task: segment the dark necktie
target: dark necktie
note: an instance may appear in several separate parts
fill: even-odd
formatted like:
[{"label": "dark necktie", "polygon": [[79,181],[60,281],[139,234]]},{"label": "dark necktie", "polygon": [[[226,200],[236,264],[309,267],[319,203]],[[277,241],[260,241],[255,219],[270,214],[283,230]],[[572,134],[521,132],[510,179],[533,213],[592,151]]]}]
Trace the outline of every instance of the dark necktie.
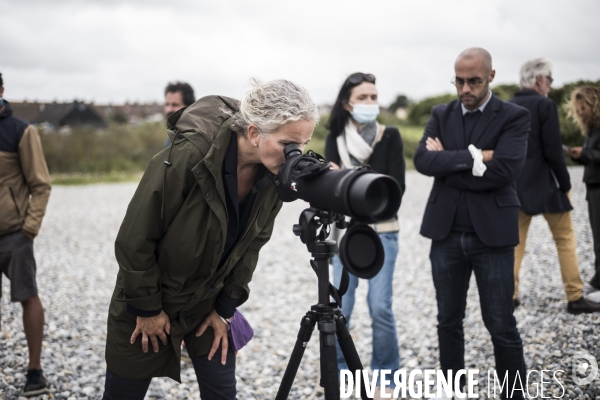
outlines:
[{"label": "dark necktie", "polygon": [[463,116],[464,122],[464,128],[465,138],[468,144],[469,144],[472,133],[475,126],[482,113],[480,110],[477,110],[473,112],[468,112]]}]

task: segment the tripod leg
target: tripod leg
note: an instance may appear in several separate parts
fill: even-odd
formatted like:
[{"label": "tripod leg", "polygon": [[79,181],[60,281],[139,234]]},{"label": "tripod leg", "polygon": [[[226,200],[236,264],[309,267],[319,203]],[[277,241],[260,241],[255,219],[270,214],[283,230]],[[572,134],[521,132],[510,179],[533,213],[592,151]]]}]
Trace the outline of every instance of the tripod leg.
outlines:
[{"label": "tripod leg", "polygon": [[313,311],[308,311],[301,321],[301,325],[294,348],[291,355],[278,391],[276,396],[276,400],[285,400],[287,399],[307,344],[309,342],[317,320],[317,316]]},{"label": "tripod leg", "polygon": [[[338,340],[342,353],[350,371],[351,371],[354,376],[356,370],[362,371],[363,367],[349,331],[347,327],[347,320],[340,310],[335,310],[335,318]],[[370,399],[367,394],[363,377],[359,375],[360,379],[361,393],[361,398],[364,400]]]},{"label": "tripod leg", "polygon": [[319,321],[320,341],[320,358],[321,380],[321,385],[324,387],[326,400],[336,400],[340,399],[340,391],[338,379],[337,356],[335,342],[336,324],[331,315]]}]

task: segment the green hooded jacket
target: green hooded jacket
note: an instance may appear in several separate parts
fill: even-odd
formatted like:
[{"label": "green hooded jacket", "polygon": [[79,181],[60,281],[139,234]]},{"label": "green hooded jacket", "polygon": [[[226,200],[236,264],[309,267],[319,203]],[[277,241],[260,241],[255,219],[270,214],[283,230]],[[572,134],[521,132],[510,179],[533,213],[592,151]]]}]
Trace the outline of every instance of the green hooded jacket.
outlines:
[{"label": "green hooded jacket", "polygon": [[[256,266],[260,249],[270,238],[276,217],[282,205],[272,184],[261,189],[256,196],[247,225],[223,266],[217,269],[225,243],[227,224],[226,197],[221,174],[224,159],[231,136],[236,134],[231,128],[231,114],[238,110],[238,101],[223,96],[207,96],[169,118],[169,135],[173,141],[173,146],[158,153],[151,161],[129,205],[116,240],[115,249],[119,270],[108,317],[106,352],[107,367],[115,374],[130,379],[146,379],[152,377],[167,376],[180,382],[180,357],[181,343],[184,337],[189,354],[195,357],[209,353],[214,335],[211,327],[198,339],[194,334],[201,323],[213,309],[218,294],[223,291],[243,304],[249,296],[249,283]],[[170,342],[166,347],[160,343],[160,351],[155,354],[151,347],[147,354],[142,351],[140,334],[135,344],[130,344],[130,338],[136,326],[136,316],[127,311],[127,304],[144,311],[164,310],[171,322]]]}]

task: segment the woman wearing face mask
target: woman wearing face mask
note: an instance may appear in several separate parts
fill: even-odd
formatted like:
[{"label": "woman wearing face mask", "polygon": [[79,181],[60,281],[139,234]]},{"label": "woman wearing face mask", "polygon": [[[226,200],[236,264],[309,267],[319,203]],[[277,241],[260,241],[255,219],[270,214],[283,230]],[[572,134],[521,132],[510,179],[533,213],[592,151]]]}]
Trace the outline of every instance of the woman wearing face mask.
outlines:
[{"label": "woman wearing face mask", "polygon": [[[354,73],[347,78],[341,88],[331,113],[327,126],[330,131],[326,139],[325,148],[325,157],[332,164],[332,168],[349,169],[368,164],[376,172],[389,175],[396,179],[404,194],[405,188],[405,166],[402,141],[398,129],[379,125],[376,120],[379,110],[377,90],[375,84],[375,78],[372,74]],[[398,222],[397,218],[372,225],[380,236],[385,252],[385,260],[381,271],[373,278],[369,280],[369,289],[367,299],[372,320],[373,346],[371,365],[372,369],[391,370],[393,374],[399,367],[399,349],[394,316],[392,310],[392,281],[398,247]],[[349,323],[355,301],[355,291],[358,284],[358,278],[350,273],[349,289],[343,297],[342,310]],[[337,254],[333,260],[335,285],[339,286],[343,267]],[[338,369],[348,369],[338,345]]]},{"label": "woman wearing face mask", "polygon": [[584,165],[584,171],[583,180],[586,185],[589,217],[593,235],[595,258],[595,273],[589,284],[595,289],[600,291],[600,88],[589,86],[584,86],[573,90],[568,106],[569,107],[568,116],[578,124],[585,138],[583,147],[574,147],[569,150],[572,159]]}]

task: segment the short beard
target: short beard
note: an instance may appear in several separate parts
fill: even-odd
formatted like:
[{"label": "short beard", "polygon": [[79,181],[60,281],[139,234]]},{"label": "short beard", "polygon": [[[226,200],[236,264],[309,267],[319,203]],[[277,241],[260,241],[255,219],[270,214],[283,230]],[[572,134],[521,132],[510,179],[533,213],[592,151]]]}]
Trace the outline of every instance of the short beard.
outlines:
[{"label": "short beard", "polygon": [[[474,98],[473,105],[473,110],[474,110],[482,105],[483,101],[488,94],[489,92],[489,82],[481,92],[479,96]],[[460,99],[462,104],[466,106],[463,101],[461,97]]]}]

